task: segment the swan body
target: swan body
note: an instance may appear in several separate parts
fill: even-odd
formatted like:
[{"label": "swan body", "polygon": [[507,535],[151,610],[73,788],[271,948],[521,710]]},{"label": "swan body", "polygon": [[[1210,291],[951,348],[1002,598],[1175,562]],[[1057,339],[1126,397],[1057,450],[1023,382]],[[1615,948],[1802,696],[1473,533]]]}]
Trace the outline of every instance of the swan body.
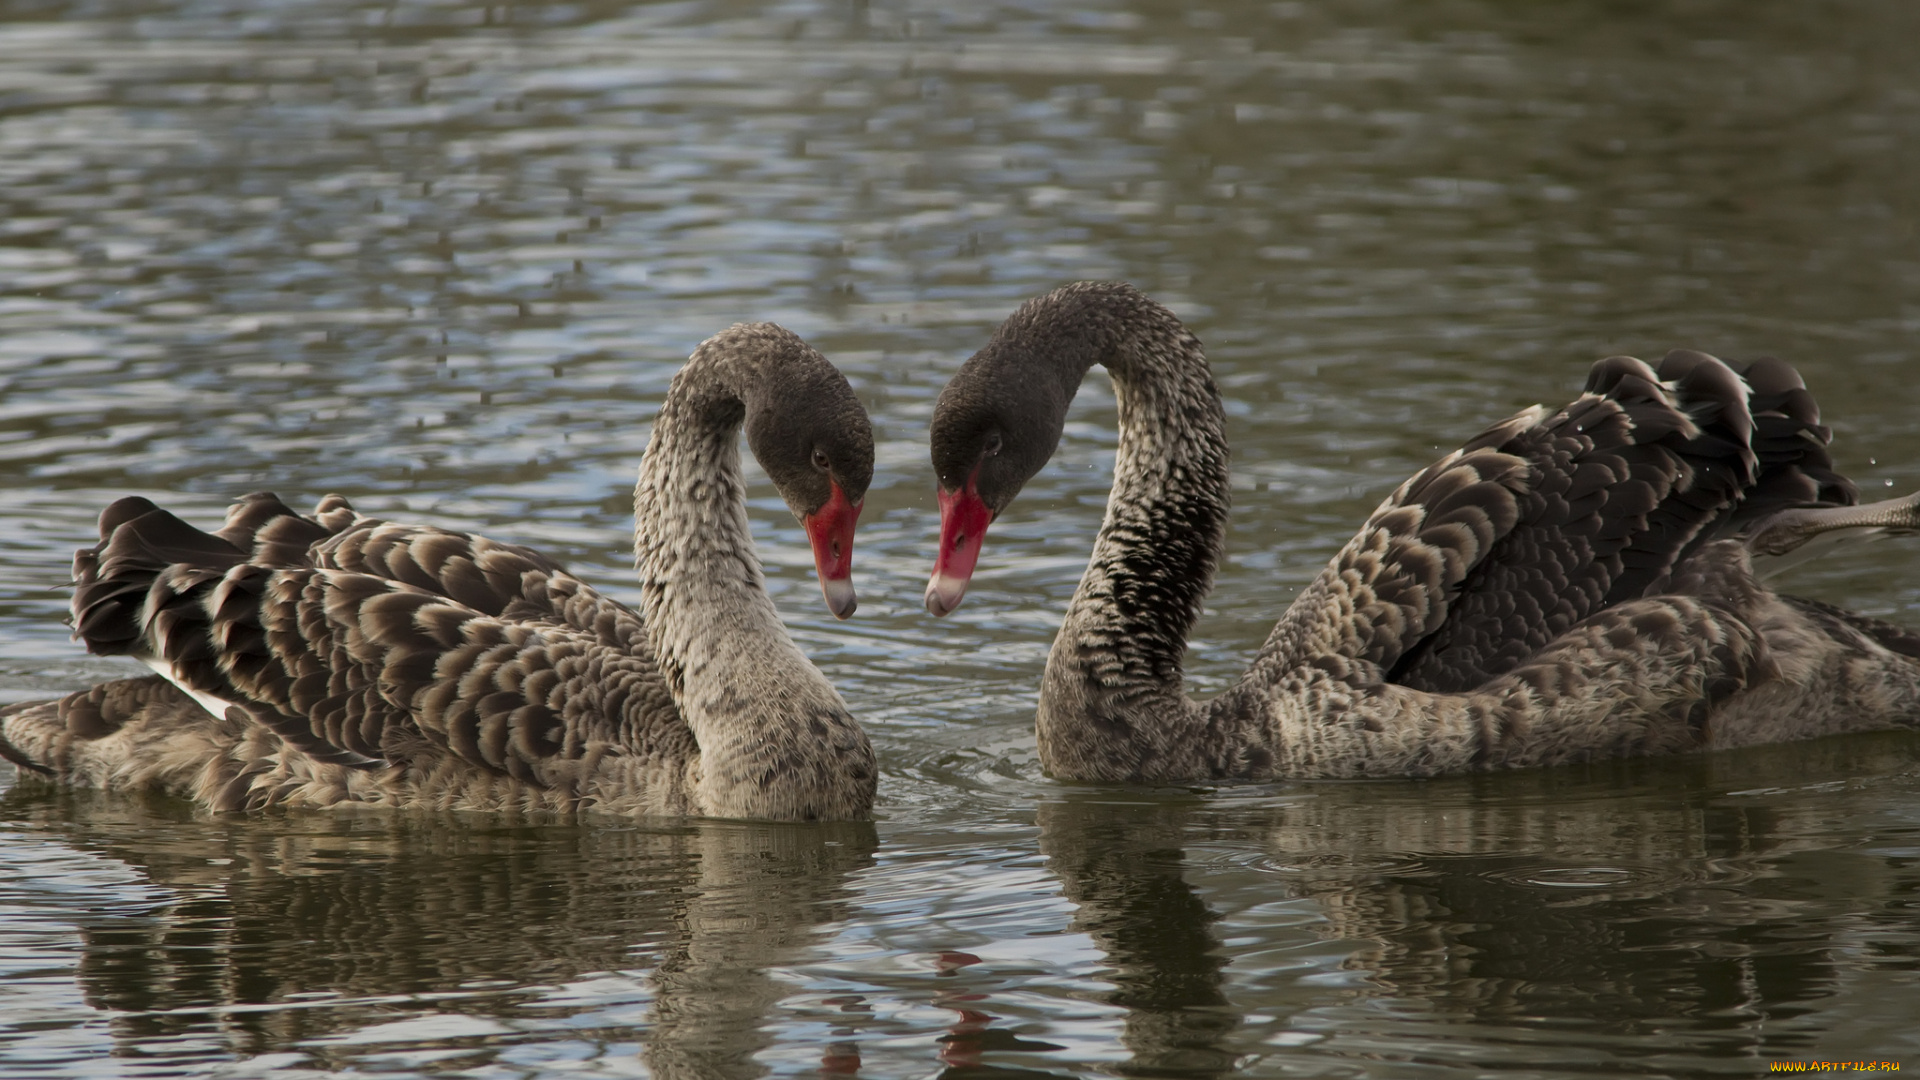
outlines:
[{"label": "swan body", "polygon": [[399,525],[358,514],[336,494],[303,517],[267,493],[240,499],[218,532],[203,533],[142,498],[121,499],[101,514],[99,545],[76,553],[73,627],[93,653],[132,655],[158,673],[0,710],[0,752],[28,771],[80,786],[171,789],[218,811],[278,805],[577,811],[801,820],[861,818],[870,813],[877,773],[870,743],[835,690],[785,633],[768,596],[749,533],[737,442],[740,429],[809,533],[828,606],[842,618],[854,607],[850,576],[853,530],[872,471],[871,426],[843,376],[798,337],[772,324],[738,325],[702,343],[672,383],[641,464],[635,499],[636,558],[644,610],[622,606],[531,549],[431,527]]},{"label": "swan body", "polygon": [[1096,362],[1112,374],[1121,428],[1112,495],[1089,564],[1049,654],[1036,720],[1041,761],[1054,777],[1105,781],[1415,776],[1775,742],[1854,730],[1920,726],[1920,634],[1765,587],[1754,565],[1804,554],[1813,539],[1911,530],[1920,524],[1920,496],[1857,507],[1853,485],[1834,471],[1813,399],[1786,363],[1760,360],[1741,372],[1702,352],[1674,352],[1655,369],[1627,356],[1596,363],[1585,394],[1555,413],[1536,406],[1497,424],[1399,486],[1286,611],[1244,675],[1211,702],[1193,702],[1182,691],[1182,654],[1223,548],[1229,482],[1223,411],[1200,344],[1169,311],[1123,283],[1077,283],[1027,303],[958,372],[938,401],[930,437],[942,509],[942,540],[926,604],[938,616],[959,604],[987,526],[1054,451],[1074,389]]}]

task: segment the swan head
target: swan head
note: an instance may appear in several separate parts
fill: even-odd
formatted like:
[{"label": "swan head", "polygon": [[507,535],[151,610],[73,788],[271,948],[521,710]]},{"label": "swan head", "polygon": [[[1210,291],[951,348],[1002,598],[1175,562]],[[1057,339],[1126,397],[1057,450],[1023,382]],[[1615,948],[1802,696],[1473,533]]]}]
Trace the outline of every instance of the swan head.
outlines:
[{"label": "swan head", "polygon": [[858,603],[851,580],[854,532],[873,473],[874,445],[869,417],[842,374],[798,337],[780,329],[785,338],[767,361],[759,365],[760,377],[745,397],[748,445],[807,533],[826,604],[837,619],[851,616]]},{"label": "swan head", "polygon": [[1025,303],[997,329],[988,344],[966,361],[938,398],[930,430],[930,449],[937,477],[942,526],[938,552],[925,597],[927,609],[938,617],[959,607],[975,568],[987,528],[1056,451],[1071,400],[1090,366],[1111,359],[1117,344],[1124,339],[1133,308],[1152,303],[1124,282],[1085,282],[1067,286]]}]

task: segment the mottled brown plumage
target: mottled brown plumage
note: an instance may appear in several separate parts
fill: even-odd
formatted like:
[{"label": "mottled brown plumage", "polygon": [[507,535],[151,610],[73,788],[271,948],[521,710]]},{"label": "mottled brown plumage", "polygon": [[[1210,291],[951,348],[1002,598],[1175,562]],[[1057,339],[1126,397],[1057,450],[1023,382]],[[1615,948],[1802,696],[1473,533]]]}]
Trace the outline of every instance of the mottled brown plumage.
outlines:
[{"label": "mottled brown plumage", "polygon": [[1052,454],[1072,390],[1096,362],[1112,374],[1121,421],[1114,487],[1093,556],[1050,653],[1037,720],[1042,761],[1055,776],[1107,780],[1417,775],[1778,741],[1848,730],[1920,725],[1920,671],[1912,632],[1823,605],[1776,596],[1757,579],[1752,560],[1800,553],[1813,537],[1920,526],[1920,496],[1856,508],[1854,487],[1834,470],[1815,404],[1791,366],[1766,358],[1738,370],[1702,352],[1674,351],[1656,369],[1628,356],[1599,361],[1582,396],[1556,413],[1535,406],[1499,423],[1398,487],[1281,618],[1245,676],[1206,705],[1184,697],[1180,663],[1222,548],[1229,482],[1222,410],[1200,343],[1164,308],[1122,283],[1080,283],[1024,304],[956,375],[937,404],[930,440],[944,508],[942,549],[927,604],[939,614],[958,601],[979,533]]},{"label": "mottled brown plumage", "polygon": [[768,599],[746,523],[737,441],[742,426],[796,512],[809,525],[829,505],[858,505],[871,476],[872,441],[865,414],[837,370],[790,332],[762,324],[738,326],[705,342],[673,382],[643,461],[636,496],[636,548],[647,616],[606,597],[536,551],[472,535],[367,518],[333,495],[302,517],[268,493],[242,498],[218,532],[203,533],[142,498],[120,499],[101,514],[101,544],[75,554],[74,628],[92,652],[141,658],[165,677],[111,683],[61,700],[0,709],[0,752],[31,770],[83,785],[172,788],[218,810],[348,803],[800,819],[861,818],[870,808],[877,775],[868,741],[830,685],[790,641]]}]

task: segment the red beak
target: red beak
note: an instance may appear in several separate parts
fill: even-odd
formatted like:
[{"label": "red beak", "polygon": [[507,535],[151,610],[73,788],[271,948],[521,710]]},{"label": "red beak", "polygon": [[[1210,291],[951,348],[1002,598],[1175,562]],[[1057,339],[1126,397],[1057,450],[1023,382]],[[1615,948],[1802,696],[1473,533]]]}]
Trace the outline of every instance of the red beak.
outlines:
[{"label": "red beak", "polygon": [[936,616],[948,615],[960,605],[975,568],[987,528],[994,516],[976,491],[976,474],[968,479],[965,489],[956,493],[939,489],[938,499],[941,511],[941,533],[935,566],[925,596],[925,603],[929,612]]},{"label": "red beak", "polygon": [[832,481],[831,498],[818,510],[802,520],[812,546],[817,572],[828,607],[837,619],[846,619],[855,611],[857,600],[851,580],[853,539],[857,522],[863,503],[850,503],[838,483]]}]

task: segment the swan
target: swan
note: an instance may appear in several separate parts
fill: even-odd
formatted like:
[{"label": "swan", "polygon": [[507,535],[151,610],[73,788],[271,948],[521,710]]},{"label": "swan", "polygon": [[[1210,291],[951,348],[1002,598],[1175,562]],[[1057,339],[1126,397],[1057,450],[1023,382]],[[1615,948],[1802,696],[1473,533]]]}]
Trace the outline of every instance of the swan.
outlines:
[{"label": "swan", "polygon": [[335,494],[302,517],[265,492],[240,499],[219,531],[206,534],[139,497],[117,500],[100,515],[100,544],[75,553],[74,633],[93,653],[136,657],[159,674],[0,710],[0,752],[28,772],[85,787],[170,789],[217,811],[360,804],[441,809],[542,810],[794,820],[865,818],[872,807],[878,770],[868,738],[832,686],[788,636],[767,593],[750,536],[737,443],[739,430],[808,533],[828,608],[844,619],[856,606],[850,577],[854,529],[873,470],[870,420],[841,373],[797,336],[773,324],[740,324],[703,341],[671,383],[640,466],[635,494],[635,559],[643,598],[639,613],[605,596],[534,550],[474,535],[365,517]]},{"label": "swan", "polygon": [[1397,487],[1282,616],[1244,675],[1208,703],[1182,693],[1182,654],[1221,553],[1230,487],[1222,406],[1200,343],[1169,310],[1122,282],[1070,284],[1019,307],[938,397],[929,436],[941,511],[941,538],[925,604],[937,616],[960,604],[988,526],[1055,451],[1068,405],[1089,367],[1102,363],[1113,377],[1120,431],[1112,491],[1091,559],[1049,653],[1036,718],[1039,754],[1048,774],[1060,779],[1167,782],[1288,777],[1412,777],[1793,740],[1844,731],[1920,726],[1920,634],[1818,602],[1777,595],[1760,582],[1753,565],[1807,555],[1820,539],[1914,529],[1920,522],[1920,495],[1857,507],[1853,485],[1833,470],[1815,403],[1791,366],[1768,358],[1739,371],[1701,352],[1675,351],[1655,369],[1627,356],[1597,362],[1582,396],[1557,413],[1535,406],[1496,424]]}]

